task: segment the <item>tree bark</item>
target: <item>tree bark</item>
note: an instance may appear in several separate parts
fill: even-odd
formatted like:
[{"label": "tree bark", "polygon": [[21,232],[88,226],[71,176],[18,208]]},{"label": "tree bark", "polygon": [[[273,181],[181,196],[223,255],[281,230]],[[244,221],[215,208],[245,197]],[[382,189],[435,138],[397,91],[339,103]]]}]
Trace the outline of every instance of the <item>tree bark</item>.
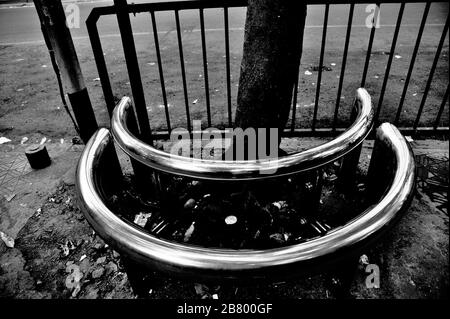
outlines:
[{"label": "tree bark", "polygon": [[241,65],[237,105],[234,126],[244,129],[250,127],[255,128],[279,128],[279,139],[288,119],[292,98],[293,91],[297,78],[302,50],[303,34],[306,16],[306,5],[298,1],[278,0],[249,0],[246,19],[243,55]]}]

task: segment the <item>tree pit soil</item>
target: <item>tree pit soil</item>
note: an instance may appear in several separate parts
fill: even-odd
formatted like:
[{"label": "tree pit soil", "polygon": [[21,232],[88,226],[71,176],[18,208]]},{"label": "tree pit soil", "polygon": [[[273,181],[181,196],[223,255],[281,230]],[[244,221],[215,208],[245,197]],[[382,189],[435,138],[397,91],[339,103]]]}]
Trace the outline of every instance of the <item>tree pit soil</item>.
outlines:
[{"label": "tree pit soil", "polygon": [[[85,298],[90,299],[127,298],[137,298],[132,290],[120,255],[98,237],[92,229],[77,206],[76,190],[74,186],[61,183],[56,192],[48,196],[42,206],[19,233],[14,248],[8,248],[0,242],[0,250],[2,257],[9,261],[17,259],[19,263],[7,269],[2,267],[0,295],[4,297],[21,298]],[[221,299],[246,298],[337,298],[342,295],[342,280],[338,271],[299,278],[294,281],[279,281],[271,283],[258,283],[251,285],[236,285],[220,283],[213,285],[207,283],[178,280],[157,272],[149,272],[145,279],[151,283],[147,298],[161,299],[174,298],[190,299],[211,298],[215,295],[219,295]],[[284,238],[287,222],[282,219],[283,214],[290,215],[289,210],[280,209],[272,225],[265,231],[266,235],[276,230],[284,236],[269,236],[266,240],[252,241],[245,241],[246,237],[237,231],[239,241],[227,241],[220,237],[212,240],[208,232],[200,232],[201,228],[193,232],[188,244],[200,244],[201,240],[209,239],[201,245],[232,247],[277,247],[295,242]],[[112,205],[118,205],[123,208],[117,212],[120,216],[134,217],[130,212],[156,212],[155,208],[149,209],[149,201],[142,200],[130,183],[130,189],[121,193]],[[192,181],[176,178],[171,185],[186,189],[188,196],[194,196],[192,189]],[[217,188],[212,196],[222,199],[220,209],[227,207],[223,202],[228,197],[223,189]],[[171,240],[178,240],[189,222],[182,225],[176,224],[178,230]],[[74,269],[80,272],[79,289],[71,281]],[[275,197],[271,196],[270,200],[247,198],[247,202],[257,202],[265,206]],[[324,192],[330,192],[334,182],[324,181]],[[286,187],[295,187],[285,178],[277,182]],[[197,194],[201,195],[207,186],[198,182],[199,189]],[[254,193],[257,188],[249,190],[248,186],[242,192],[247,195]],[[205,218],[204,223],[218,223],[216,219],[210,220]],[[352,199],[346,202],[359,205],[358,200]],[[239,215],[238,222],[243,219],[248,223],[252,219],[246,219]],[[202,201],[201,205],[211,205],[211,201]],[[280,197],[289,202],[293,197]],[[344,207],[342,198],[337,201]],[[323,209],[325,215],[330,209]],[[334,169],[329,170],[331,177]],[[129,177],[125,182],[131,182]],[[17,272],[18,266],[22,271]],[[329,202],[331,206],[337,204]]]},{"label": "tree pit soil", "polygon": [[246,182],[233,182],[199,181],[184,177],[173,177],[159,172],[159,184],[155,187],[158,195],[153,197],[143,196],[134,185],[133,176],[127,175],[119,191],[110,196],[107,205],[121,217],[136,224],[155,236],[173,241],[206,247],[241,249],[267,249],[300,243],[325,234],[330,230],[342,225],[363,211],[368,205],[364,202],[365,176],[358,172],[354,192],[344,193],[339,185],[338,172],[339,163],[335,162],[318,171],[265,180]]}]

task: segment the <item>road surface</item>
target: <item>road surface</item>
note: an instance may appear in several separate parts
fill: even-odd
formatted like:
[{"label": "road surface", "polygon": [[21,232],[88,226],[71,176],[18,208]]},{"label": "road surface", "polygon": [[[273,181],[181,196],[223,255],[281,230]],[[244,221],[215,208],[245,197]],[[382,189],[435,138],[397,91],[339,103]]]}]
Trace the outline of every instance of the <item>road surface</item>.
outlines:
[{"label": "road surface", "polygon": [[[63,138],[74,134],[67,116],[62,110],[59,95],[34,7],[10,8],[0,5],[0,74],[5,75],[0,80],[0,133],[14,140],[39,133],[52,138]],[[348,18],[349,5],[332,5],[330,8],[324,60],[324,65],[333,69],[323,73],[318,112],[318,127],[329,127],[337,97]],[[448,3],[432,3],[399,123],[403,127],[411,126],[416,116],[448,11]],[[317,72],[310,72],[319,62],[324,10],[323,4],[308,7],[303,53],[300,70],[299,91],[296,107],[296,127],[309,128],[315,104]],[[160,82],[153,41],[151,18],[147,12],[131,17],[146,102],[152,129],[164,129],[166,125]],[[424,8],[424,2],[406,5],[380,116],[383,121],[392,121],[397,109]],[[185,125],[185,102],[181,78],[177,39],[173,12],[158,12],[156,16],[164,77],[172,128]],[[205,13],[205,21],[210,95],[213,126],[227,122],[223,9],[207,9]],[[180,15],[191,119],[202,119],[205,115],[205,98],[199,16],[198,10],[182,11]],[[360,86],[370,30],[365,23],[369,13],[365,4],[355,6],[347,61],[340,100],[339,125],[346,127],[355,89]],[[86,28],[85,21],[94,6],[110,5],[112,0],[79,3],[80,28],[70,28],[98,123],[108,126],[109,120]],[[378,102],[385,71],[398,14],[399,4],[381,5],[380,28],[376,30],[366,85],[375,106]],[[99,18],[98,28],[115,98],[125,95],[132,96],[116,18],[112,16]],[[447,36],[421,119],[420,126],[431,126],[434,122],[448,84],[448,40]],[[233,111],[236,103],[245,18],[245,8],[231,8],[229,12],[231,72],[231,95]],[[442,115],[441,126],[448,126],[448,103]],[[69,4],[63,1],[65,8]]]},{"label": "road surface", "polygon": [[[22,45],[44,43],[34,6],[9,8],[4,6],[0,10],[0,45]],[[87,38],[87,32],[84,22],[94,6],[110,5],[112,1],[82,2],[78,4],[80,11],[80,27],[71,29],[72,35],[75,41]],[[331,5],[329,20],[329,28],[346,28],[348,16],[348,5]],[[413,3],[406,6],[404,17],[402,22],[405,28],[417,26],[420,22],[424,4],[420,3]],[[428,26],[443,25],[448,11],[448,3],[441,2],[432,4],[427,22]],[[380,21],[381,27],[393,28],[396,22],[398,9],[398,4],[387,4],[381,6]],[[320,28],[323,22],[324,5],[315,5],[308,8],[307,23],[307,28]],[[215,31],[223,28],[223,13],[219,10],[206,10],[205,20],[206,28],[210,31]],[[112,37],[119,35],[115,17],[105,17],[100,20],[98,25],[101,36]],[[199,19],[197,11],[181,11],[180,16],[183,29],[191,31],[199,30]],[[137,35],[146,34],[151,30],[149,14],[139,14],[135,17],[132,16],[133,30]],[[245,19],[245,8],[240,8],[230,9],[229,19],[230,29],[239,30],[243,28]],[[165,33],[173,30],[173,12],[164,12],[157,14],[159,33]],[[365,21],[369,13],[365,12],[367,5],[356,5],[353,21],[353,28],[366,28]],[[65,8],[70,4],[64,3]],[[136,3],[145,1],[132,1]]]}]

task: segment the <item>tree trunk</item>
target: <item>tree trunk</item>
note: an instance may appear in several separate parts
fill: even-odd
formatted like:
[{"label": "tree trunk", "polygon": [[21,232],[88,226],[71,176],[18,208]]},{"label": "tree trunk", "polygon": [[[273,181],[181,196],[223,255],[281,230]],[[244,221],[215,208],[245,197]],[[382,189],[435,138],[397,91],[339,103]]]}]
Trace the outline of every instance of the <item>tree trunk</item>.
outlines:
[{"label": "tree trunk", "polygon": [[288,119],[292,98],[293,90],[297,79],[302,49],[303,34],[306,16],[306,5],[298,1],[278,0],[249,0],[245,28],[245,34],[243,54],[241,65],[236,115],[234,125],[243,129],[250,128],[279,128],[279,139]]}]

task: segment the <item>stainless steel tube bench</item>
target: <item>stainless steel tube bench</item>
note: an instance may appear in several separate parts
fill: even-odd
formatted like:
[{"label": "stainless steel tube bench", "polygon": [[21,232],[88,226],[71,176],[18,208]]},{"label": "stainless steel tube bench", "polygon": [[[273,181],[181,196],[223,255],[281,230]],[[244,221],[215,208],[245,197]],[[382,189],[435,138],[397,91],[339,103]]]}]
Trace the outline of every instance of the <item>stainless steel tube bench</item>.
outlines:
[{"label": "stainless steel tube bench", "polygon": [[[260,173],[260,167],[272,164],[256,161],[249,163],[241,162],[225,164],[219,161],[194,160],[194,164],[176,156],[169,156],[137,140],[127,129],[124,119],[129,106],[128,100],[122,100],[113,115],[113,133],[104,128],[98,130],[86,146],[78,164],[76,184],[80,198],[80,206],[88,221],[101,238],[119,252],[138,264],[174,275],[216,280],[231,279],[242,280],[290,276],[305,270],[316,269],[354,254],[388,230],[409,206],[415,186],[415,167],[413,153],[407,141],[393,125],[384,122],[376,131],[376,139],[368,174],[369,180],[368,188],[374,204],[342,226],[331,230],[324,235],[299,244],[263,250],[242,250],[207,248],[171,241],[154,236],[135,224],[121,218],[108,208],[102,191],[106,172],[101,168],[108,160],[106,151],[115,140],[130,156],[157,170],[198,178],[213,179],[256,179]],[[363,89],[358,89],[356,101],[358,112],[355,122],[348,130],[331,142],[312,149],[279,159],[277,175],[284,175],[315,168],[340,158],[360,145],[369,132],[372,120],[370,97]]]},{"label": "stainless steel tube bench", "polygon": [[159,150],[143,142],[132,133],[127,125],[129,118],[133,112],[130,99],[126,97],[122,99],[113,112],[111,126],[114,139],[123,151],[136,160],[156,170],[178,175],[187,176],[199,179],[226,180],[238,180],[261,179],[271,177],[277,177],[309,170],[326,164],[344,156],[359,146],[371,131],[373,123],[373,112],[370,96],[365,89],[359,88],[356,93],[355,104],[355,121],[347,130],[331,141],[307,150],[276,159],[237,161],[207,160],[176,155]]}]

